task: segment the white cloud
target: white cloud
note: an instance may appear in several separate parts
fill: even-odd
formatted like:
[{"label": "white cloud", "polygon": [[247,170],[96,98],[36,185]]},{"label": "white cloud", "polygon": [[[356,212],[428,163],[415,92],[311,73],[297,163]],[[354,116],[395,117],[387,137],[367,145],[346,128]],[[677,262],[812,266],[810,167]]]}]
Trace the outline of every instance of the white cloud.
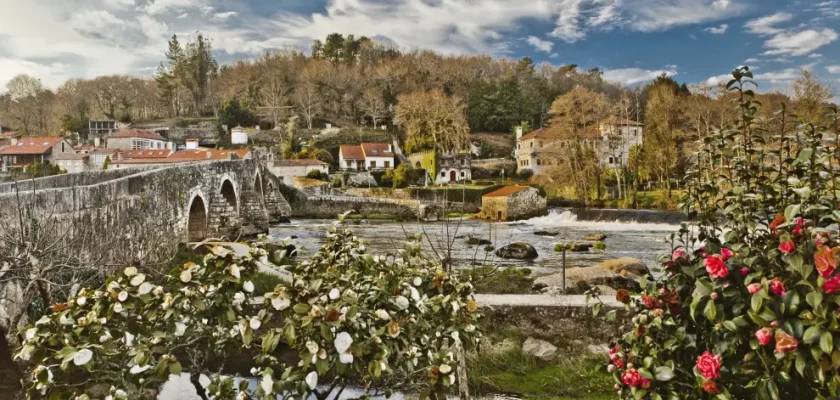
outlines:
[{"label": "white cloud", "polygon": [[761,81],[767,81],[771,83],[778,83],[791,81],[800,75],[800,70],[796,68],[789,68],[779,71],[775,71],[764,73],[754,75],[754,80],[758,82]]},{"label": "white cloud", "polygon": [[760,60],[756,58],[749,58],[745,60],[745,63],[752,63],[759,62]]},{"label": "white cloud", "polygon": [[808,56],[810,58],[822,58],[823,56],[822,54],[818,53],[813,53]]},{"label": "white cloud", "polygon": [[826,66],[826,69],[829,73],[834,74],[840,74],[840,65],[829,65],[831,66]]},{"label": "white cloud", "polygon": [[557,53],[552,53],[549,57],[549,58],[554,59],[559,58],[559,54]]},{"label": "white cloud", "polygon": [[804,56],[838,39],[837,32],[829,28],[811,29],[794,33],[789,33],[781,32],[764,42],[765,47],[770,49],[763,54],[768,55]]},{"label": "white cloud", "polygon": [[554,43],[550,41],[543,40],[535,36],[527,36],[526,42],[531,45],[539,51],[547,53],[550,53],[553,48]]},{"label": "white cloud", "polygon": [[189,17],[189,13],[185,13],[187,12],[181,14],[176,18],[179,19],[184,19],[188,17]]},{"label": "white cloud", "polygon": [[776,34],[782,32],[782,30],[774,26],[781,23],[790,21],[793,17],[793,15],[785,12],[780,12],[775,14],[748,21],[745,25],[746,30],[751,33],[763,36]]},{"label": "white cloud", "polygon": [[580,26],[579,18],[581,13],[582,0],[560,0],[555,6],[555,12],[557,16],[555,23],[556,27],[551,33],[552,36],[567,42],[572,43],[584,38],[586,35]]},{"label": "white cloud", "polygon": [[630,15],[628,25],[629,29],[645,32],[661,31],[680,26],[711,22],[733,17],[746,10],[746,6],[733,3],[727,0],[710,2],[701,0],[631,0],[626,3],[625,11]]},{"label": "white cloud", "polygon": [[718,35],[720,34],[724,34],[728,29],[728,24],[721,24],[720,26],[716,27],[709,27],[703,30],[714,34]]},{"label": "white cloud", "polygon": [[715,86],[721,83],[726,83],[733,78],[732,77],[731,75],[717,75],[719,76],[714,76],[707,79],[705,82],[708,86]]},{"label": "white cloud", "polygon": [[725,9],[729,6],[730,2],[730,0],[717,0],[712,3],[712,7],[718,9]]},{"label": "white cloud", "polygon": [[668,70],[647,70],[639,68],[604,69],[603,79],[610,81],[617,82],[627,85],[632,85],[653,80],[664,73],[668,76],[673,76],[677,75],[676,66],[671,65]]},{"label": "white cloud", "polygon": [[104,3],[107,7],[115,9],[123,9],[135,6],[135,0],[104,0]]},{"label": "white cloud", "polygon": [[229,19],[238,15],[238,12],[233,11],[230,11],[226,12],[216,13],[213,15],[213,19],[217,21],[226,21]]},{"label": "white cloud", "polygon": [[183,10],[200,6],[205,2],[202,0],[153,0],[145,6],[145,12],[151,15],[161,14],[175,10]]}]

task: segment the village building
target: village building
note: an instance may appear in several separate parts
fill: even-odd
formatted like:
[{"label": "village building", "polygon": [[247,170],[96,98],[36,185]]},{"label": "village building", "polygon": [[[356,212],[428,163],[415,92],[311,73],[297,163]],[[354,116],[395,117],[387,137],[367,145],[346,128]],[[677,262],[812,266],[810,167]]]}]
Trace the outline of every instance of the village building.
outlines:
[{"label": "village building", "polygon": [[306,177],[311,171],[319,171],[322,176],[328,175],[329,171],[329,164],[315,159],[299,159],[295,160],[277,160],[268,164],[268,170],[276,176],[282,178],[287,185],[294,185],[294,178],[301,177]]},{"label": "village building", "polygon": [[130,150],[151,149],[173,149],[172,144],[166,141],[166,139],[157,133],[145,130],[134,129],[123,131],[118,132],[107,139],[107,148],[112,149]]},{"label": "village building", "polygon": [[91,156],[87,153],[68,153],[55,156],[55,164],[68,173],[78,173],[88,171],[94,168],[91,162]]},{"label": "village building", "polygon": [[240,126],[238,126],[231,129],[231,143],[235,145],[247,144],[249,139],[249,135],[247,129]]},{"label": "village building", "polygon": [[565,157],[573,146],[580,145],[595,152],[600,164],[607,167],[618,167],[629,164],[630,149],[634,146],[643,144],[643,123],[619,118],[610,118],[596,125],[591,125],[576,133],[573,140],[566,135],[556,134],[545,128],[538,129],[526,135],[521,135],[522,131],[518,129],[516,145],[514,152],[517,165],[517,173],[528,169],[536,175],[545,172]]},{"label": "village building", "polygon": [[36,163],[44,163],[53,164],[56,156],[64,154],[75,154],[75,151],[70,143],[61,137],[26,137],[22,138],[12,138],[10,144],[0,151],[0,155],[3,159],[3,171],[18,168],[24,168]]},{"label": "village building", "polygon": [[547,201],[545,197],[541,196],[538,189],[527,186],[520,186],[507,186],[482,196],[482,205],[480,215],[481,219],[487,219],[499,221],[509,221],[529,218],[546,214],[547,210]]},{"label": "village building", "polygon": [[106,161],[109,162],[115,158],[115,155],[120,151],[117,149],[93,148],[87,153],[91,155],[90,162],[92,169],[104,169]]},{"label": "village building", "polygon": [[472,180],[472,154],[468,152],[446,153],[442,153],[434,150],[409,154],[409,159],[413,167],[417,169],[425,169],[432,184],[441,185],[451,183],[461,182]]},{"label": "village building", "polygon": [[88,135],[91,136],[100,138],[110,136],[127,127],[127,125],[115,120],[90,120],[88,128]]},{"label": "village building", "polygon": [[348,145],[340,146],[339,153],[339,169],[358,171],[367,170],[377,170],[394,168],[394,153],[391,144],[385,143],[363,143],[357,146]]}]

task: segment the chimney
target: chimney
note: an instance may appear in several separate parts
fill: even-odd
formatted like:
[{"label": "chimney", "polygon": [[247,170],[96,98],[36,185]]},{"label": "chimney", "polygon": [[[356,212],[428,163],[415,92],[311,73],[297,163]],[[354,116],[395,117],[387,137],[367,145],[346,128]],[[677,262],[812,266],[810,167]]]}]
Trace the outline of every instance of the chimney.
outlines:
[{"label": "chimney", "polygon": [[186,139],[186,149],[189,150],[197,149],[198,147],[198,140],[193,138],[190,138]]},{"label": "chimney", "polygon": [[392,144],[389,143],[388,146],[388,152],[392,152],[393,151],[392,148]]},{"label": "chimney", "polygon": [[523,129],[521,126],[517,126],[516,129],[516,138],[517,140],[521,138],[523,134]]},{"label": "chimney", "polygon": [[101,144],[101,139],[99,137],[95,137],[94,140],[94,147],[99,148]]},{"label": "chimney", "polygon": [[206,151],[206,153],[207,159],[211,159],[212,158],[212,154],[211,151],[207,150],[209,151]]},{"label": "chimney", "polygon": [[257,131],[261,130],[260,129],[260,125],[256,125],[254,129]]},{"label": "chimney", "polygon": [[17,145],[18,139],[19,138],[13,137],[11,139],[11,144],[12,146]]}]

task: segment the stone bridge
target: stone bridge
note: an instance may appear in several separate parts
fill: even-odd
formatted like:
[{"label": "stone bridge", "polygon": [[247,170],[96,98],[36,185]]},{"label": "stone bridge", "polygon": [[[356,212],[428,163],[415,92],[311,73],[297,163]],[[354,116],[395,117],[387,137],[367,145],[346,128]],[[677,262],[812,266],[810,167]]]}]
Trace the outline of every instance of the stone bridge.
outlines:
[{"label": "stone bridge", "polygon": [[[269,223],[278,222],[291,215],[291,208],[279,189],[282,182],[265,170],[257,160],[202,161],[162,168],[131,169],[70,174],[0,185],[0,219],[13,218],[23,210],[32,218],[52,217],[95,228],[101,240],[123,235],[137,240],[146,236],[167,234],[170,240],[196,241],[208,238],[226,238],[234,240],[241,236],[268,232]],[[17,204],[25,205],[18,210]]]}]

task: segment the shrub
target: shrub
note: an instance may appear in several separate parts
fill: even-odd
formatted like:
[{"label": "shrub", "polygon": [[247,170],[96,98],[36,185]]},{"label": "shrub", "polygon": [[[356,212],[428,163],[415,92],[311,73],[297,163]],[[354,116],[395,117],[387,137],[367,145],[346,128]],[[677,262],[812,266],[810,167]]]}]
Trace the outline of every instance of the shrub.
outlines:
[{"label": "shrub", "polygon": [[606,246],[604,242],[602,241],[596,241],[593,246],[594,249],[600,251],[602,251],[606,249]]},{"label": "shrub", "polygon": [[393,172],[393,188],[405,188],[410,185],[417,184],[423,179],[424,169],[413,169],[409,163],[401,163]]},{"label": "shrub", "polygon": [[306,176],[306,178],[321,180],[322,178],[322,174],[320,170],[313,170],[309,172],[308,172]]},{"label": "shrub", "polygon": [[832,210],[837,209],[838,154],[825,143],[829,136],[821,127],[795,121],[783,107],[772,121],[756,121],[759,105],[745,86],[752,76],[747,68],[739,68],[727,87],[734,91],[739,117],[719,133],[704,139],[697,160],[703,161],[702,169],[689,172],[687,189],[679,208],[692,220],[671,237],[675,249],[664,265],[667,273],[653,283],[643,279],[641,297],[633,300],[623,291],[618,297],[633,314],[632,326],[620,335],[610,353],[611,366],[620,398],[739,399],[792,399],[835,398],[840,392],[840,352],[837,345],[840,341],[840,275],[835,273],[840,251],[837,225],[840,215]]},{"label": "shrub", "polygon": [[[149,397],[164,381],[188,368],[198,393],[218,399],[235,399],[234,378],[208,366],[211,358],[251,349],[256,366],[249,376],[259,380],[259,385],[249,388],[249,380],[239,379],[238,388],[246,398],[273,398],[275,394],[307,398],[312,394],[326,399],[316,386],[333,382],[341,389],[350,378],[367,388],[385,375],[419,373],[430,392],[442,398],[445,389],[457,383],[456,342],[471,350],[480,334],[476,327],[481,314],[473,298],[473,287],[469,280],[447,273],[439,264],[421,257],[419,243],[409,243],[397,256],[381,257],[368,254],[353,233],[338,225],[327,232],[325,246],[307,261],[288,267],[292,282],[283,281],[266,293],[257,293],[254,281],[258,276],[258,265],[282,257],[282,250],[270,256],[259,244],[242,258],[223,247],[214,247],[201,264],[189,262],[173,269],[159,282],[132,267],[108,279],[103,289],[81,289],[76,297],[52,306],[52,313],[20,331],[24,341],[15,358],[26,360],[34,367],[23,384],[28,398],[87,398],[89,392],[120,399]],[[274,354],[281,344],[297,353],[301,361],[288,366]],[[208,386],[198,382],[201,372],[211,377]]]}]

